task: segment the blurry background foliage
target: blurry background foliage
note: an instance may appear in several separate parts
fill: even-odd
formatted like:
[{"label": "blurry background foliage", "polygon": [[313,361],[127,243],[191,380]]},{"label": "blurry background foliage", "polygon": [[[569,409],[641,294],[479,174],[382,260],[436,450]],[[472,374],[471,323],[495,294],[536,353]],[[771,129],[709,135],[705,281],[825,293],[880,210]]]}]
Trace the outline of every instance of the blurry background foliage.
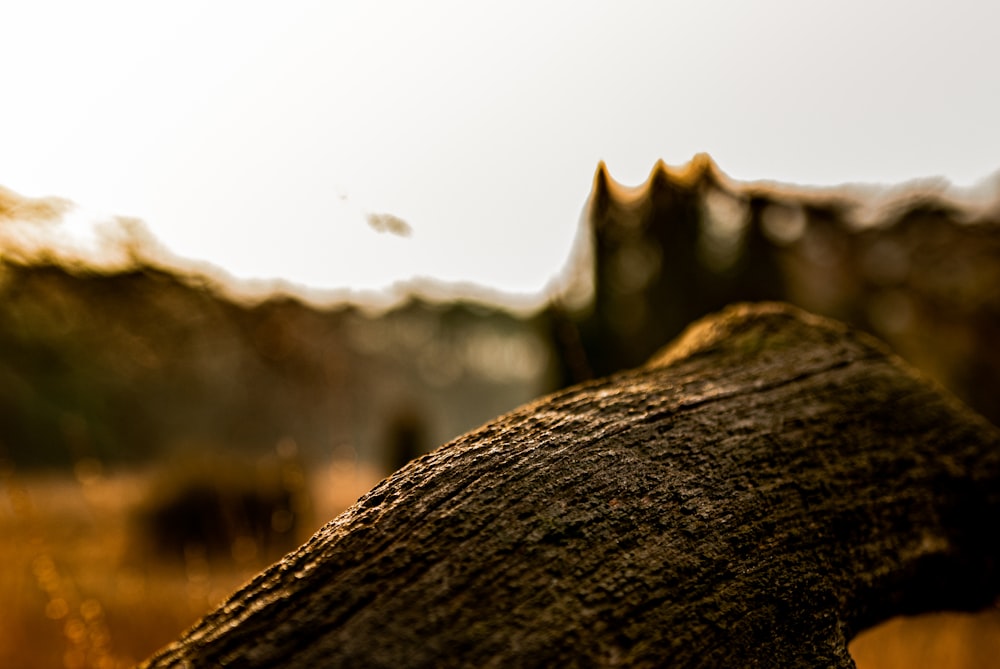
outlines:
[{"label": "blurry background foliage", "polygon": [[[772,299],[785,301],[865,328],[996,424],[1000,415],[1000,197],[985,203],[959,202],[934,183],[881,191],[799,188],[732,183],[706,156],[677,171],[658,163],[643,186],[623,188],[600,165],[581,227],[579,250],[546,308],[531,314],[511,313],[472,296],[445,301],[416,297],[380,314],[350,303],[318,308],[287,294],[252,303],[229,297],[223,285],[136,259],[112,270],[64,262],[57,254],[4,252],[0,262],[0,524],[3,531],[5,575],[0,580],[0,666],[127,666],[169,640],[241,581],[295,546],[384,475],[445,441],[533,398],[570,383],[641,364],[693,320],[734,301]],[[1000,650],[996,612],[969,624],[980,626],[975,645],[953,630],[937,638],[893,624],[894,639],[929,638],[918,654],[941,665],[967,666]],[[0,226],[48,221],[59,214],[59,202],[35,203],[1,191]],[[867,667],[914,661],[905,647],[860,639]],[[436,286],[436,293],[463,294],[459,288]]]}]

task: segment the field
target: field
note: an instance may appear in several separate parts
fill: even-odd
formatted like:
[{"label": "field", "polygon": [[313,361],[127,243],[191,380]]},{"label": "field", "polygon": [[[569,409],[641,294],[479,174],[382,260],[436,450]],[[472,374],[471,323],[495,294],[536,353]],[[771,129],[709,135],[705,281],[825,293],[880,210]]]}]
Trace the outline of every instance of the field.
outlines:
[{"label": "field", "polygon": [[[189,551],[180,563],[158,552],[143,537],[136,512],[147,504],[157,471],[103,472],[93,463],[78,468],[74,474],[22,475],[8,465],[0,469],[0,559],[5,568],[0,573],[0,667],[87,669],[114,669],[130,667],[170,641],[264,566],[281,556],[234,543],[231,560]],[[861,669],[929,667],[983,668],[996,666],[1000,653],[1000,609],[976,614],[937,614],[909,619],[897,619],[859,636],[851,647]],[[311,500],[310,520],[300,523],[293,541],[299,542],[377,482],[378,473],[349,461],[327,465],[307,477]]]},{"label": "field", "polygon": [[1000,610],[994,608],[976,614],[938,613],[909,618],[896,618],[858,636],[849,647],[859,669],[913,669],[918,668],[987,669],[1000,666]]},{"label": "field", "polygon": [[[21,475],[8,465],[0,471],[0,574],[0,667],[87,669],[113,669],[130,667],[173,639],[263,567],[281,557],[278,553],[255,550],[253,545],[234,543],[231,559],[220,559],[189,550],[182,561],[168,559],[151,548],[138,525],[137,512],[146,503],[156,472],[123,472],[104,474],[96,467],[78,469],[77,474]],[[312,501],[311,522],[303,521],[295,532],[295,543],[303,541],[327,519],[334,517],[377,481],[375,472],[348,462],[330,465],[308,477]]]}]

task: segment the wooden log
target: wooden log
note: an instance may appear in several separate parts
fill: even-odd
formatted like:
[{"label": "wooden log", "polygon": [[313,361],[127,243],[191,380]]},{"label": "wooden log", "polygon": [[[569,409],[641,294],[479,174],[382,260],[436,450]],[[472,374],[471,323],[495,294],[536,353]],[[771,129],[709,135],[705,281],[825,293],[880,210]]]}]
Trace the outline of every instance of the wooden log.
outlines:
[{"label": "wooden log", "polygon": [[897,614],[948,609],[974,610],[993,602],[1000,590],[1000,431],[916,374],[869,336],[787,307],[738,305],[698,323],[643,368],[577,386],[518,409],[424,456],[383,481],[296,551],[268,569],[144,665],[148,667],[450,667],[583,666],[678,667],[853,667],[846,643],[859,631]]}]

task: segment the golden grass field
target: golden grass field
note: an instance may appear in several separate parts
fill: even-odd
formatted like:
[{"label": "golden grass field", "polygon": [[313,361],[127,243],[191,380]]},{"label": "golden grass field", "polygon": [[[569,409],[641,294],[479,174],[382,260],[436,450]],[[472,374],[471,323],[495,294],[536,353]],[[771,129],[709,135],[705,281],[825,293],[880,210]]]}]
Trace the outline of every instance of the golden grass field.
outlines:
[{"label": "golden grass field", "polygon": [[[196,555],[179,564],[158,558],[135,535],[135,511],[147,496],[151,474],[134,472],[103,475],[93,472],[77,472],[81,475],[20,475],[10,467],[0,470],[0,610],[0,668],[114,669],[130,667],[169,642],[256,573],[281,555],[254,555],[253,550],[234,551],[235,560],[209,561]],[[301,543],[326,520],[334,517],[378,481],[377,472],[345,462],[311,475],[313,526],[300,528],[296,541]]]},{"label": "golden grass field", "polygon": [[[170,641],[277,556],[235,550],[236,559],[219,563],[190,555],[184,564],[173,564],[152,553],[135,535],[135,512],[149,492],[151,473],[137,472],[102,474],[97,467],[67,475],[22,475],[9,466],[0,466],[0,586],[0,668],[116,669],[130,667]],[[850,648],[861,669],[926,667],[983,669],[1000,666],[1000,608],[977,614],[938,614],[909,619],[897,619],[860,635]],[[347,462],[328,466],[308,477],[312,498],[312,525],[301,527],[295,539],[301,541],[370,488],[379,478],[376,471]]]}]

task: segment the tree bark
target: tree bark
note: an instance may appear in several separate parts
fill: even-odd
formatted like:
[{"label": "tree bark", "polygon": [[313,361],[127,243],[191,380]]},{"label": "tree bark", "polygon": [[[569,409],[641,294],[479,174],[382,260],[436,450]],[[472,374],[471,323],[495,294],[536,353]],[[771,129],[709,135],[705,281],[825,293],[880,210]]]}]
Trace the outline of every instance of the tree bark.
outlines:
[{"label": "tree bark", "polygon": [[387,478],[299,549],[264,572],[145,665],[149,667],[349,667],[675,666],[680,667],[853,667],[846,645],[855,633],[893,615],[943,609],[973,610],[990,604],[1000,592],[1000,431],[921,378],[869,336],[781,305],[735,306],[692,327],[645,367],[566,390],[514,411],[434,451]]}]

